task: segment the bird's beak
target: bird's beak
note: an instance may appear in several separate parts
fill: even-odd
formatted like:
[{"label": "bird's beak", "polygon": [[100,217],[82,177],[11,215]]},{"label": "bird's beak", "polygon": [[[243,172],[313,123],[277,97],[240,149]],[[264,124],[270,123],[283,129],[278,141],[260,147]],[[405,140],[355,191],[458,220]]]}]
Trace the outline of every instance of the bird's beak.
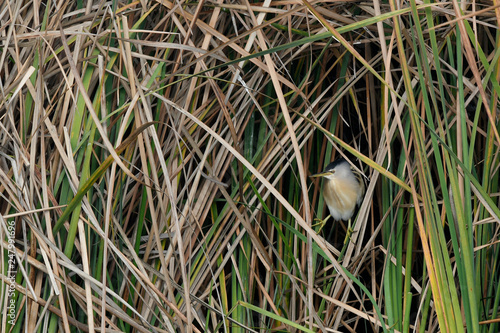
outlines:
[{"label": "bird's beak", "polygon": [[333,172],[320,172],[322,173],[318,173],[316,174],[310,175],[311,178],[322,177],[326,176],[332,173]]}]

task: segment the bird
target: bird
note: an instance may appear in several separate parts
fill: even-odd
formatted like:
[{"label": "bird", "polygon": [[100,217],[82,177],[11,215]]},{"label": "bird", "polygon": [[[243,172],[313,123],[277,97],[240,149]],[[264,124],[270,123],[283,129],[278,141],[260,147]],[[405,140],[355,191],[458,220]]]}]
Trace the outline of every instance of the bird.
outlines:
[{"label": "bird", "polygon": [[312,177],[322,177],[324,180],[322,188],[322,193],[326,204],[329,210],[330,215],[320,222],[321,226],[318,232],[321,230],[330,216],[337,221],[341,220],[348,221],[348,233],[351,226],[351,219],[354,213],[356,206],[361,204],[365,191],[365,184],[362,175],[350,165],[348,161],[344,158],[340,158],[327,165],[323,172],[309,176]]}]

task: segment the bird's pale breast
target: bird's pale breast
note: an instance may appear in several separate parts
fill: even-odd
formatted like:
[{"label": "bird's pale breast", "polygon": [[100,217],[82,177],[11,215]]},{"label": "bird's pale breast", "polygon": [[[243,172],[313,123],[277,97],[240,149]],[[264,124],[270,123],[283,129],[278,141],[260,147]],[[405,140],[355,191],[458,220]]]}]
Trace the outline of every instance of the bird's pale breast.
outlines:
[{"label": "bird's pale breast", "polygon": [[360,185],[354,177],[351,178],[343,178],[325,179],[323,194],[331,215],[336,220],[348,220],[352,217],[355,207],[359,200],[358,195]]}]

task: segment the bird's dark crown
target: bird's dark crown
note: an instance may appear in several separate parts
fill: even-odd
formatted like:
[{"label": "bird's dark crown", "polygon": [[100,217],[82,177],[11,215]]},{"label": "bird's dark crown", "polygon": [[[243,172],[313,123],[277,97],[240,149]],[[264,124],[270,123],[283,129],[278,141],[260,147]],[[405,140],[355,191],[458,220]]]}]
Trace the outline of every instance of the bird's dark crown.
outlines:
[{"label": "bird's dark crown", "polygon": [[330,171],[334,169],[339,165],[345,163],[349,163],[342,157],[339,158],[327,165],[326,169],[325,167],[325,172]]}]

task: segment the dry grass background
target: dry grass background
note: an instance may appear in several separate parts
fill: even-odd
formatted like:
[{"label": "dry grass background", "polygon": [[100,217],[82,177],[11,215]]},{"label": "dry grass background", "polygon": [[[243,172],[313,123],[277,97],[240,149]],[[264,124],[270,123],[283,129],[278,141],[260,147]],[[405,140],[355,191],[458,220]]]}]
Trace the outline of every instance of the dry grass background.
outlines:
[{"label": "dry grass background", "polygon": [[[0,305],[2,332],[110,331],[141,332],[231,332],[310,331],[335,332],[497,332],[499,325],[499,150],[498,121],[500,14],[497,1],[461,2],[265,1],[53,1],[4,0],[0,5],[0,231],[3,257]],[[337,221],[318,233],[313,219],[324,217],[325,210],[318,183],[307,179],[340,154],[346,154],[366,176],[368,188],[347,247],[343,246],[346,225]]]}]

